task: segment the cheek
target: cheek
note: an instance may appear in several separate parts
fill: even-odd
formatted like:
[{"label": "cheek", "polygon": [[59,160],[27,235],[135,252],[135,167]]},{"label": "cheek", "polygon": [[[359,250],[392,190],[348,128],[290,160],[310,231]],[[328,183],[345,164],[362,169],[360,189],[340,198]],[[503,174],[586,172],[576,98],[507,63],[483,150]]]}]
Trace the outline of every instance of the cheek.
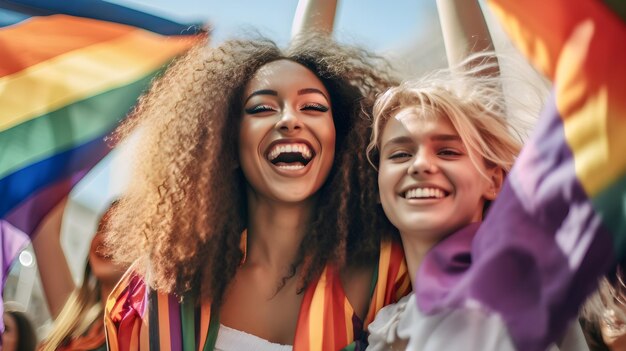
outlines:
[{"label": "cheek", "polygon": [[379,192],[381,200],[384,206],[388,206],[387,202],[395,196],[395,190],[394,192],[395,185],[394,168],[384,163],[379,166],[379,173],[378,180]]},{"label": "cheek", "polygon": [[238,138],[237,151],[239,159],[242,164],[241,166],[245,167],[249,161],[257,152],[261,139],[259,135],[262,135],[259,131],[260,127],[259,123],[255,123],[248,120],[244,119],[241,124]]},{"label": "cheek", "polygon": [[326,149],[332,146],[332,150],[336,149],[335,148],[336,140],[336,130],[332,118],[328,118],[318,124],[316,128],[320,141]]}]

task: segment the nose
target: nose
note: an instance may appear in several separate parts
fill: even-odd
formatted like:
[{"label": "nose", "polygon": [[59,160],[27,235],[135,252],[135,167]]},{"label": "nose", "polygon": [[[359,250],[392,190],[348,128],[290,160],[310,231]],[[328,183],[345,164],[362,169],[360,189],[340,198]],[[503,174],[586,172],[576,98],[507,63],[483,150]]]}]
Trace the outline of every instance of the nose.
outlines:
[{"label": "nose", "polygon": [[302,128],[302,123],[300,119],[297,115],[291,111],[285,111],[275,125],[275,129],[283,133],[292,133]]},{"label": "nose", "polygon": [[408,175],[430,174],[437,172],[437,167],[433,158],[424,150],[419,150],[414,156],[408,169]]}]

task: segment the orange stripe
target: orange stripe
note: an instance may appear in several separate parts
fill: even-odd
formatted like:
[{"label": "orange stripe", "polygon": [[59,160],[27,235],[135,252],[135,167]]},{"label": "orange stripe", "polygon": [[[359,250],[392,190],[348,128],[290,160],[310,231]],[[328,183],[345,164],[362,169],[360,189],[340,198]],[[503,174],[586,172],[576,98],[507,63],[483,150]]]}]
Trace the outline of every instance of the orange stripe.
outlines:
[{"label": "orange stripe", "polygon": [[316,284],[310,284],[306,291],[302,301],[297,324],[296,329],[296,334],[294,340],[294,351],[303,351],[309,349],[309,343],[310,337],[309,333],[310,327],[310,323],[311,301],[315,292],[317,286],[317,282]]},{"label": "orange stripe", "polygon": [[200,327],[199,331],[200,335],[200,341],[198,345],[198,351],[202,351],[207,338],[211,315],[211,302],[205,302],[201,304],[200,319]]},{"label": "orange stripe", "polygon": [[171,349],[170,340],[170,332],[169,325],[170,321],[169,312],[169,302],[167,294],[158,293],[158,305],[159,335],[160,351],[168,351]]},{"label": "orange stripe", "polygon": [[[327,288],[327,298],[326,305],[327,315],[332,316],[332,322],[325,321],[323,325],[327,328],[332,327],[332,331],[326,332],[325,335],[327,338],[329,344],[336,350],[345,346],[349,343],[348,338],[348,332],[344,329],[346,325],[346,314],[352,315],[352,307],[346,312],[346,306],[347,298],[343,290],[340,278],[334,267],[329,270],[331,282]],[[332,348],[324,348],[328,350]]]},{"label": "orange stripe", "polygon": [[[62,54],[88,46],[120,37],[130,32],[138,29],[128,26],[115,23],[62,15],[33,17],[19,25],[10,27],[0,30],[0,57],[2,57],[2,65],[0,65],[0,77],[14,73]],[[11,59],[11,53],[19,55],[16,59]]]},{"label": "orange stripe", "polygon": [[342,301],[341,305],[337,306],[335,292],[336,292],[337,276],[334,272],[334,267],[329,267],[327,277],[327,284],[324,292],[325,298],[325,302],[323,307],[325,312],[323,321],[320,327],[324,329],[324,337],[323,350],[337,350],[339,345],[338,341],[345,333],[338,328],[343,328],[344,324],[343,307],[343,297],[338,301]]},{"label": "orange stripe", "polygon": [[325,329],[323,328],[325,311],[324,308],[327,299],[326,292],[326,288],[328,284],[328,267],[326,267],[322,273],[316,287],[310,304],[308,333],[309,335],[309,344],[307,350],[312,351],[322,351]]},{"label": "orange stripe", "polygon": [[345,321],[344,319],[345,327],[346,341],[345,345],[346,345],[354,341],[354,334],[353,315],[354,315],[352,307],[348,301],[347,297],[344,297],[344,315]]},{"label": "orange stripe", "polygon": [[373,320],[378,310],[384,306],[385,291],[385,287],[388,277],[388,268],[391,257],[391,243],[388,241],[383,241],[381,244],[378,271],[378,277],[372,300],[368,314],[364,322],[367,326]]},{"label": "orange stripe", "polygon": [[119,342],[120,344],[119,336],[117,332],[117,328],[113,320],[121,320],[120,314],[128,298],[128,288],[131,279],[134,275],[133,265],[124,274],[123,276],[113,289],[106,301],[104,317],[105,331],[107,339],[107,343],[111,351],[119,351]]},{"label": "orange stripe", "polygon": [[118,342],[118,337],[116,331],[115,325],[114,324],[110,318],[106,318],[109,316],[105,313],[105,333],[107,340],[107,345],[109,346],[109,350],[114,351],[119,351]]},{"label": "orange stripe", "polygon": [[138,351],[140,342],[139,341],[139,330],[142,322],[140,318],[134,321],[130,340],[130,344],[128,348],[129,351]]}]

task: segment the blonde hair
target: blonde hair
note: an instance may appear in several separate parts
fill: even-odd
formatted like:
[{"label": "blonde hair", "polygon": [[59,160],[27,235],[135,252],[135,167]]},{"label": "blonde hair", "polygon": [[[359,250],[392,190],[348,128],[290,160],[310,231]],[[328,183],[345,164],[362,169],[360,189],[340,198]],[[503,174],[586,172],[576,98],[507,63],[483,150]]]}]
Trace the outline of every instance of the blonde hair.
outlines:
[{"label": "blonde hair", "polygon": [[480,62],[467,70],[451,69],[444,69],[433,72],[417,80],[408,81],[388,90],[376,100],[373,111],[372,133],[367,150],[367,156],[371,164],[376,168],[379,160],[380,138],[388,120],[401,112],[412,112],[421,118],[446,117],[452,123],[468,150],[470,159],[483,176],[487,177],[482,170],[484,166],[501,168],[506,174],[510,170],[521,148],[522,133],[506,115],[507,109],[502,91],[500,77],[485,72],[493,72],[497,64],[490,53],[472,56],[460,64],[461,67],[469,67],[468,62]]},{"label": "blonde hair", "polygon": [[[84,335],[94,323],[102,322],[104,305],[101,299],[101,283],[92,271],[90,262],[88,259],[84,271],[81,286],[74,289],[68,298],[61,311],[55,320],[53,328],[42,344],[41,351],[53,351],[75,339]],[[99,222],[96,234],[105,233],[108,228],[108,221],[112,212],[118,205],[118,200],[112,202],[102,216]],[[103,323],[101,328],[104,329]]]},{"label": "blonde hair", "polygon": [[53,329],[45,340],[42,345],[41,350],[46,351],[52,351],[57,349],[72,340],[81,336],[87,332],[91,325],[103,316],[103,305],[100,300],[100,285],[98,281],[91,271],[92,270],[88,262],[84,272],[82,285],[71,293],[59,315],[55,320]]}]

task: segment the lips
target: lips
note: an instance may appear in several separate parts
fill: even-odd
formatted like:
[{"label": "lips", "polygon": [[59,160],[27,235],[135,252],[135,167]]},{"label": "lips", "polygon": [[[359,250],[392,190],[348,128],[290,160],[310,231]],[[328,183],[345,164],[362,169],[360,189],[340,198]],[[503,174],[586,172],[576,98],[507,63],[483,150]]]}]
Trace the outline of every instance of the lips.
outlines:
[{"label": "lips", "polygon": [[267,160],[274,165],[279,168],[287,170],[297,170],[306,167],[315,156],[315,152],[308,142],[298,141],[293,142],[287,141],[276,141],[270,145],[266,153]]},{"label": "lips", "polygon": [[404,191],[400,194],[403,198],[408,199],[440,199],[445,197],[449,195],[449,192],[439,187],[433,186],[414,186]]}]

